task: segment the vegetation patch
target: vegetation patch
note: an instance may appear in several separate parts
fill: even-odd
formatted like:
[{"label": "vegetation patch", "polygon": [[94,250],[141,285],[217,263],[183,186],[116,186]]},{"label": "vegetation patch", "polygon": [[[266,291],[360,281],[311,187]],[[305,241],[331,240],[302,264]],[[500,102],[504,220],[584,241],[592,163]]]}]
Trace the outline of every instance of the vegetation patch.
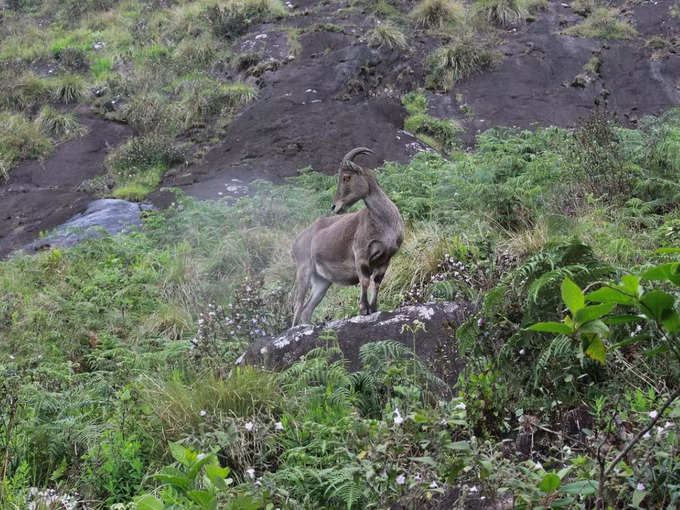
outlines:
[{"label": "vegetation patch", "polygon": [[26,159],[44,158],[52,151],[52,143],[41,131],[38,126],[21,114],[12,114],[0,113],[0,181],[8,179],[11,171],[17,164]]},{"label": "vegetation patch", "polygon": [[567,28],[561,32],[566,35],[591,38],[614,39],[634,39],[637,35],[637,31],[628,23],[617,18],[619,12],[614,9],[608,9],[604,7],[599,7],[594,9],[590,15],[585,20],[578,24]]},{"label": "vegetation patch", "polygon": [[509,27],[519,25],[525,22],[529,17],[531,13],[547,5],[546,0],[478,0],[474,5],[475,9],[490,23],[503,27]]},{"label": "vegetation patch", "polygon": [[366,37],[369,45],[376,47],[387,47],[392,49],[405,50],[408,46],[406,37],[400,29],[389,23],[381,23],[367,33]]},{"label": "vegetation patch", "polygon": [[436,50],[427,57],[426,65],[429,69],[429,73],[426,77],[426,88],[444,91],[449,91],[454,84],[474,74],[491,68],[499,59],[499,55],[492,50],[486,48],[483,42],[477,41],[473,36],[464,36],[451,43]]},{"label": "vegetation patch", "polygon": [[402,97],[402,103],[410,115],[404,120],[404,129],[411,132],[419,138],[438,150],[444,153],[449,153],[460,146],[460,141],[457,136],[462,130],[454,121],[448,120],[435,119],[427,114],[427,100],[421,93],[413,92]]},{"label": "vegetation patch", "polygon": [[459,25],[464,20],[465,12],[465,8],[463,4],[455,0],[423,0],[411,11],[410,16],[417,25],[428,28],[443,29]]}]

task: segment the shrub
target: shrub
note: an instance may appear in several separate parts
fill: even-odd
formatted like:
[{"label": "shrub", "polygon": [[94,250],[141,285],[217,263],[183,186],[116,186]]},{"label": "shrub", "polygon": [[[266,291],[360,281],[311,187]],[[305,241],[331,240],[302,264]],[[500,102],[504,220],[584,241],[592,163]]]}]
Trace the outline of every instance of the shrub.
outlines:
[{"label": "shrub", "polygon": [[52,85],[49,81],[39,77],[34,74],[29,72],[16,79],[12,79],[2,80],[5,84],[5,89],[0,100],[5,107],[20,110],[32,110],[42,104],[46,103],[50,100],[52,92]]},{"label": "shrub", "polygon": [[608,9],[604,7],[597,7],[585,20],[578,24],[567,28],[561,32],[566,35],[592,38],[615,39],[634,39],[637,35],[637,30],[629,24],[616,18],[618,11]]},{"label": "shrub", "polygon": [[152,92],[134,95],[130,100],[121,110],[121,116],[137,131],[142,134],[154,132],[163,133],[168,133],[173,131],[176,126],[179,113],[178,109],[175,105],[169,104],[167,100],[163,95]]},{"label": "shrub", "polygon": [[85,91],[85,84],[82,78],[76,75],[71,74],[67,74],[56,78],[52,83],[52,96],[53,100],[64,104],[69,104],[79,102],[83,96]]},{"label": "shrub", "polygon": [[52,149],[52,145],[49,139],[41,133],[36,125],[20,114],[8,114],[0,113],[0,181],[9,178],[10,171],[20,162],[27,159],[46,157]]},{"label": "shrub", "polygon": [[47,105],[42,108],[35,122],[39,130],[44,134],[62,141],[83,136],[87,133],[87,128],[79,123],[72,114],[65,114],[57,112],[53,107]]},{"label": "shrub", "polygon": [[240,36],[252,24],[261,23],[279,18],[285,16],[287,12],[282,3],[278,0],[246,0],[242,3],[232,2],[223,7],[216,5],[206,8],[204,15],[216,36],[226,39],[230,39]]},{"label": "shrub", "polygon": [[202,78],[182,82],[176,91],[182,95],[182,112],[185,127],[189,127],[198,122],[204,122],[211,116],[219,114],[228,114],[233,109],[251,102],[256,96],[256,91],[251,85],[240,83],[225,83],[213,79],[200,77]]},{"label": "shrub", "polygon": [[184,156],[175,146],[170,138],[157,134],[150,134],[139,137],[135,137],[121,146],[113,150],[107,157],[104,164],[110,171],[124,176],[134,174],[147,169],[158,166],[166,167],[184,161]]},{"label": "shrub", "polygon": [[442,29],[460,24],[463,20],[465,12],[465,8],[463,4],[455,0],[423,0],[411,11],[410,15],[417,25],[430,28]]},{"label": "shrub", "polygon": [[447,92],[456,83],[474,74],[492,68],[497,58],[497,54],[478,43],[471,37],[462,37],[453,43],[436,50],[427,57],[426,64],[429,69],[429,73],[426,77],[426,87]]},{"label": "shrub", "polygon": [[397,48],[395,49],[403,50],[408,47],[405,35],[394,25],[387,23],[383,23],[378,25],[367,34],[367,40],[370,46],[379,47],[385,46],[391,49]]}]

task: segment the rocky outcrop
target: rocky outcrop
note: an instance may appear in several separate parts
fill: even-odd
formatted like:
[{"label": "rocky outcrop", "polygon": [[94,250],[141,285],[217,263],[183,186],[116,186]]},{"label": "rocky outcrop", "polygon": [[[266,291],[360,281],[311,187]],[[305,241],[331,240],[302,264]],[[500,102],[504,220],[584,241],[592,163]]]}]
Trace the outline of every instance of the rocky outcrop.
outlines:
[{"label": "rocky outcrop", "polygon": [[431,367],[435,374],[449,383],[455,382],[463,364],[458,357],[458,346],[455,336],[456,329],[475,312],[474,307],[467,302],[433,302],[412,306],[407,306],[391,311],[378,312],[370,315],[338,320],[318,325],[307,324],[294,327],[277,337],[263,339],[256,342],[237,360],[237,364],[251,364],[270,369],[283,369],[291,365],[311,350],[323,344],[320,335],[327,330],[334,331],[338,339],[338,343],[351,370],[360,370],[359,349],[366,343],[384,340],[393,340],[415,349],[417,355]]},{"label": "rocky outcrop", "polygon": [[75,216],[48,235],[24,247],[22,251],[29,253],[53,247],[69,247],[79,243],[86,239],[107,234],[113,235],[141,227],[140,213],[151,208],[149,205],[130,202],[124,200],[110,199],[101,199],[91,202],[85,211]]}]

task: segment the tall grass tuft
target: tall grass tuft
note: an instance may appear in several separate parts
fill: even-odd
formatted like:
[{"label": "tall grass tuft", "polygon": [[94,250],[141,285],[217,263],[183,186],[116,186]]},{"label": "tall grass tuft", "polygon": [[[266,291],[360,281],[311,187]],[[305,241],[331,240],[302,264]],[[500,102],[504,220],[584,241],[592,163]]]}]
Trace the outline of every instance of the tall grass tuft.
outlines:
[{"label": "tall grass tuft", "polygon": [[465,8],[463,4],[455,0],[423,0],[411,11],[410,16],[418,26],[437,29],[442,29],[459,25],[464,20],[465,14]]},{"label": "tall grass tuft", "polygon": [[73,114],[65,113],[60,113],[50,106],[46,104],[41,110],[35,122],[40,132],[47,136],[49,136],[61,141],[82,137],[87,133],[87,128],[81,124],[74,118]]}]

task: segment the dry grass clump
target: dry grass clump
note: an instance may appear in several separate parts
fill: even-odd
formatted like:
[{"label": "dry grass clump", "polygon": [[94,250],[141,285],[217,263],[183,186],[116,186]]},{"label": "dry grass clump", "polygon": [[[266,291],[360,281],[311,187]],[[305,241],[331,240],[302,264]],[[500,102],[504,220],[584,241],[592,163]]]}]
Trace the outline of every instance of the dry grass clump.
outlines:
[{"label": "dry grass clump", "polygon": [[405,35],[395,26],[390,23],[382,23],[378,25],[367,34],[367,40],[369,44],[374,47],[387,47],[391,49],[397,49],[402,50],[406,49],[408,45]]},{"label": "dry grass clump", "polygon": [[458,25],[465,19],[465,8],[463,4],[455,0],[423,0],[411,11],[410,16],[417,25],[428,28],[441,29]]},{"label": "dry grass clump", "polygon": [[618,10],[601,7],[595,9],[585,20],[578,24],[567,28],[562,33],[566,35],[590,38],[615,39],[634,39],[637,35],[637,30],[628,23],[617,18]]}]

